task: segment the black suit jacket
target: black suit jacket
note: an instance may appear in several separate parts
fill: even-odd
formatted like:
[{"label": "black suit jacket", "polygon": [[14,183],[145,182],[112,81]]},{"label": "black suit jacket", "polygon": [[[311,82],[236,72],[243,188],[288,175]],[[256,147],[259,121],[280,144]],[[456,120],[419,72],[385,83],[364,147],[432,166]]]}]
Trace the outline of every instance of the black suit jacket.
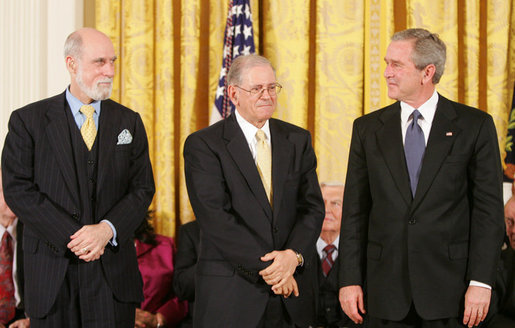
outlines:
[{"label": "black suit jacket", "polygon": [[175,268],[173,282],[174,291],[179,299],[188,301],[188,316],[181,321],[180,327],[192,327],[193,322],[192,321],[194,308],[195,294],[195,273],[197,261],[199,256],[200,240],[200,229],[197,221],[191,221],[181,226],[179,230],[177,252],[175,255]]},{"label": "black suit jacket", "polygon": [[273,211],[269,203],[248,145],[235,117],[231,116],[227,119],[190,135],[184,145],[185,171],[189,197],[201,230],[200,253],[196,273],[194,325],[201,327],[228,327],[237,324],[243,327],[256,326],[263,315],[271,290],[257,273],[272,263],[261,262],[260,257],[273,250],[292,249],[306,256],[306,265],[296,272],[295,276],[300,290],[300,298],[291,297],[283,301],[295,324],[303,326],[310,324],[313,319],[314,301],[311,294],[309,271],[315,268],[309,263],[311,248],[319,234],[324,215],[324,206],[316,174],[316,159],[309,134],[306,130],[275,119],[269,119],[272,148]]},{"label": "black suit jacket", "polygon": [[[9,206],[24,224],[25,304],[27,313],[32,317],[41,317],[48,313],[62,284],[70,258],[65,256],[70,236],[83,225],[78,221],[81,216],[80,202],[70,135],[66,112],[69,108],[64,93],[29,105],[12,112],[2,155],[2,170],[5,199]],[[139,273],[133,241],[134,231],[144,217],[154,193],[153,175],[148,153],[148,145],[144,127],[139,114],[111,100],[102,101],[97,138],[98,146],[98,168],[95,217],[92,221],[97,222],[106,218],[116,227],[118,246],[107,249],[100,259],[105,277],[115,297],[121,302],[138,302],[143,299],[141,278]],[[119,134],[125,129],[129,130],[133,138],[130,144],[117,145]]]},{"label": "black suit jacket", "polygon": [[368,314],[382,319],[399,320],[404,318],[413,302],[419,315],[426,320],[461,316],[464,293],[471,279],[493,286],[495,279],[497,262],[504,233],[502,193],[502,177],[498,141],[492,118],[484,112],[449,100],[440,96],[427,144],[415,197],[412,199],[405,160],[400,123],[400,106],[399,102],[357,119],[354,123],[345,191],[340,247],[340,286],[363,285],[366,281],[368,296]]}]

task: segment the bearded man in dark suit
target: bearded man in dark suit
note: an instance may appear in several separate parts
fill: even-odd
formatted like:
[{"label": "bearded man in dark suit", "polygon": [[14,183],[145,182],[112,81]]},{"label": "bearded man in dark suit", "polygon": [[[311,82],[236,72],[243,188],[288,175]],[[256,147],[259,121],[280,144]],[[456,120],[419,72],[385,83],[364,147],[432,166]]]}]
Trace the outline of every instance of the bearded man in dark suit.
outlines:
[{"label": "bearded man in dark suit", "polygon": [[71,78],[71,83],[64,93],[26,106],[12,113],[2,156],[3,180],[5,200],[24,225],[25,305],[33,327],[134,327],[136,305],[143,300],[142,287],[133,240],[134,232],[144,217],[154,193],[154,184],[145,130],[140,115],[109,99],[113,83],[115,54],[113,44],[105,34],[90,28],[83,28],[71,34],[65,42],[65,62]]},{"label": "bearded man in dark suit", "polygon": [[[394,104],[359,118],[354,122],[344,200],[340,247],[340,300],[344,311],[354,322],[361,322],[363,313],[369,313],[369,327],[447,327],[476,326],[487,317],[503,235],[502,173],[497,135],[491,116],[479,110],[449,100],[436,92],[435,87],[443,73],[446,56],[446,46],[437,35],[423,29],[409,29],[395,34],[385,56],[386,68],[384,73],[388,86],[389,97],[398,100]],[[367,295],[366,306],[363,297],[364,287]]]},{"label": "bearded man in dark suit", "polygon": [[316,269],[312,262],[311,250],[319,234],[324,216],[324,207],[316,172],[316,159],[308,131],[271,117],[276,107],[277,95],[281,88],[271,64],[266,58],[255,55],[239,56],[234,60],[228,74],[228,93],[237,110],[230,117],[189,136],[184,146],[185,172],[189,198],[200,227],[200,253],[196,269],[194,327],[280,327],[307,326],[314,321],[314,303],[310,271]]}]

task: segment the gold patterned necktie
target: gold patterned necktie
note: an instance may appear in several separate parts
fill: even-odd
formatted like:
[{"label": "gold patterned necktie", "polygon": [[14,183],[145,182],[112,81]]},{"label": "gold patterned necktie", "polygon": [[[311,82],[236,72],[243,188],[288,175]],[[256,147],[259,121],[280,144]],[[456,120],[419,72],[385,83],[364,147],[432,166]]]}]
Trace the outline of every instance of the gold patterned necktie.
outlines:
[{"label": "gold patterned necktie", "polygon": [[256,150],[256,162],[259,173],[265,190],[268,198],[269,202],[272,203],[272,178],[271,155],[271,150],[269,145],[267,142],[267,136],[262,130],[258,130],[255,136],[257,141]]},{"label": "gold patterned necktie", "polygon": [[80,112],[86,116],[86,120],[83,124],[80,130],[84,141],[89,151],[90,151],[94,143],[96,137],[97,131],[93,117],[93,114],[95,110],[91,105],[84,105],[80,108]]}]

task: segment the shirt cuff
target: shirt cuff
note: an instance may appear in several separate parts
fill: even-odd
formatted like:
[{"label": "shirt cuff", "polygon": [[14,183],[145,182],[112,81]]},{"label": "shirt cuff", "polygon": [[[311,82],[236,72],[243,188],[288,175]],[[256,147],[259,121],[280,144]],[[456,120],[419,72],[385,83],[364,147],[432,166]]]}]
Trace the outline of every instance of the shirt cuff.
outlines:
[{"label": "shirt cuff", "polygon": [[116,230],[114,226],[109,220],[105,219],[100,221],[100,222],[104,222],[108,224],[110,227],[113,233],[113,237],[112,238],[109,242],[111,245],[116,247],[118,244],[116,240],[117,234]]},{"label": "shirt cuff", "polygon": [[469,284],[469,286],[474,286],[486,288],[491,290],[493,288],[490,285],[473,280],[471,280]]}]

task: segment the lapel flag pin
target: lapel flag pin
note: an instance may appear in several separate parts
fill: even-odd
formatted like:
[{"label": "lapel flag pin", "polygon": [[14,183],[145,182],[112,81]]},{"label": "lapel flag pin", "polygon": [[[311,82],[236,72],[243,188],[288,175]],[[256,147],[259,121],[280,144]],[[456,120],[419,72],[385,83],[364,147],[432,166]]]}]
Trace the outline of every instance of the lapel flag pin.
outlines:
[{"label": "lapel flag pin", "polygon": [[451,132],[446,132],[446,136],[451,136],[454,134]]}]

